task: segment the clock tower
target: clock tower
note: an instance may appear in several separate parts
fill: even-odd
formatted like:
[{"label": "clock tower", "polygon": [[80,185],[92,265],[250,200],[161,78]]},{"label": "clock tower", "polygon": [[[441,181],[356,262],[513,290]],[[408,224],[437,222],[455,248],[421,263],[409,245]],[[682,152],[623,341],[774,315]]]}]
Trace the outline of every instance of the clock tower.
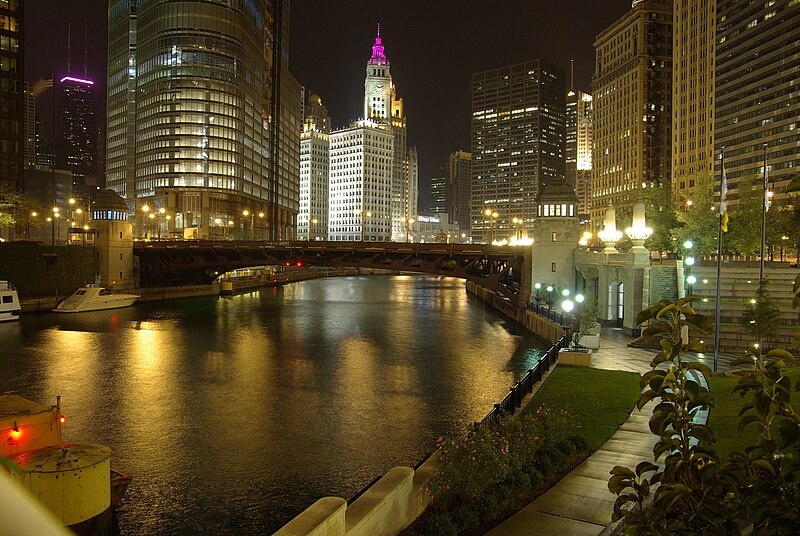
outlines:
[{"label": "clock tower", "polygon": [[390,73],[390,65],[385,55],[380,34],[380,25],[378,24],[375,42],[372,47],[372,55],[367,64],[366,69],[364,100],[364,118],[378,121],[390,119],[392,114],[392,81]]}]

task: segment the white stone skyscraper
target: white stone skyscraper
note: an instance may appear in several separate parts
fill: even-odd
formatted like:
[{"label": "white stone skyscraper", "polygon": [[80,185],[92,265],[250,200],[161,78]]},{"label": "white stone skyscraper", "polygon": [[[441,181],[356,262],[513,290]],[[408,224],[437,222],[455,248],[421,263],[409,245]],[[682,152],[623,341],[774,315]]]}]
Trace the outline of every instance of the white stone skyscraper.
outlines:
[{"label": "white stone skyscraper", "polygon": [[330,167],[329,240],[337,240],[400,241],[405,239],[405,219],[416,215],[418,172],[416,149],[408,150],[406,124],[402,98],[398,98],[378,26],[377,34],[365,71],[363,108],[364,118],[352,123],[349,127],[335,131],[330,135]]},{"label": "white stone skyscraper", "polygon": [[297,226],[298,240],[326,240],[328,235],[329,170],[330,128],[330,117],[320,97],[314,93],[310,93],[305,109],[303,131],[300,138],[300,199]]}]

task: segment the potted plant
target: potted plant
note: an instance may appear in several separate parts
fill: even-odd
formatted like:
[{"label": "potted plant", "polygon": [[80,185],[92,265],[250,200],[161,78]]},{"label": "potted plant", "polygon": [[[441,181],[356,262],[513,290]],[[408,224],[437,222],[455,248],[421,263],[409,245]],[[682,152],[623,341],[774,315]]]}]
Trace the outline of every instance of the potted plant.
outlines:
[{"label": "potted plant", "polygon": [[581,346],[591,349],[598,349],[600,341],[600,325],[597,321],[597,308],[596,301],[592,298],[587,298],[578,308],[575,314],[575,322],[576,328],[573,337],[574,346]]}]

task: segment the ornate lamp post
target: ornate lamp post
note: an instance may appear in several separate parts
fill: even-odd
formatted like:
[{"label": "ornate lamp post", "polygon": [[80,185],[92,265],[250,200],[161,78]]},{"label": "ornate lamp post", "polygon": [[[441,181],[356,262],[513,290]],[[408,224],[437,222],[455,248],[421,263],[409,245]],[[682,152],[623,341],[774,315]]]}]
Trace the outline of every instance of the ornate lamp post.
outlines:
[{"label": "ornate lamp post", "polygon": [[498,213],[489,209],[485,209],[484,214],[489,218],[490,228],[490,235],[489,244],[492,244],[494,241],[494,228],[493,230],[494,220],[500,217]]},{"label": "ornate lamp post", "polygon": [[408,218],[404,216],[402,218],[401,216],[401,220],[405,225],[406,237],[405,242],[409,242],[409,226],[415,222],[414,218]]},{"label": "ornate lamp post", "polygon": [[[264,229],[264,225],[263,220],[265,216],[264,212],[259,212],[258,215],[260,219],[262,222],[260,225],[261,228]],[[262,239],[263,237],[263,230],[262,232]]]},{"label": "ornate lamp post", "polygon": [[370,218],[373,214],[369,211],[358,210],[357,213],[360,217],[361,240],[362,242],[364,241],[365,233],[364,224],[365,216]]},{"label": "ornate lamp post", "polygon": [[615,243],[622,237],[622,233],[616,230],[616,218],[615,209],[610,202],[605,215],[604,228],[598,235],[605,244],[604,253],[616,253]]},{"label": "ornate lamp post", "polygon": [[641,251],[645,250],[644,243],[652,234],[652,229],[646,226],[645,213],[645,206],[643,200],[637,200],[633,208],[632,226],[626,229],[625,233],[629,236],[633,243],[632,249]]},{"label": "ornate lamp post", "polygon": [[[250,230],[251,240],[254,240],[254,221],[255,213],[252,212],[248,210],[243,210],[242,214],[245,218],[250,217]],[[247,234],[245,228],[245,235]]]}]

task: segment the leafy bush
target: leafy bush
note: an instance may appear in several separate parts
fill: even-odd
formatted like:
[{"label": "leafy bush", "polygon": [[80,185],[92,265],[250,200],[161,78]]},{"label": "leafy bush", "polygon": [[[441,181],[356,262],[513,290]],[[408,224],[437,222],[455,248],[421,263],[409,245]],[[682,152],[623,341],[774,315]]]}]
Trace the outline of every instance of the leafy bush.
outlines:
[{"label": "leafy bush", "polygon": [[642,393],[636,403],[640,409],[650,401],[657,400],[649,425],[658,438],[653,450],[654,459],[662,462],[661,467],[645,459],[633,469],[616,466],[607,487],[618,495],[612,519],[624,518],[625,534],[797,534],[800,528],[800,418],[790,406],[791,380],[783,374],[787,364],[795,361],[786,350],[772,350],[765,355],[749,354],[733,363],[747,368],[734,390],[747,401],[740,413],[740,429],[755,424],[761,436],[758,444],[745,448],[745,453],[733,453],[723,462],[713,448],[715,435],[709,427],[695,420],[698,411],[714,408],[714,398],[700,379],[711,375],[710,369],[703,364],[686,362],[682,354],[688,349],[703,352],[703,345],[695,338],[684,346],[680,334],[683,327],[688,326],[699,333],[708,333],[714,325],[702,315],[696,314],[690,304],[697,296],[688,296],[675,303],[663,301],[639,313],[637,323],[649,322],[644,336],[662,335],[662,350],[651,362],[652,370],[641,378]]},{"label": "leafy bush", "polygon": [[543,408],[518,417],[502,416],[484,425],[475,427],[470,435],[462,439],[440,439],[437,443],[441,456],[441,468],[429,485],[434,498],[431,509],[433,513],[424,532],[428,534],[448,533],[435,531],[450,530],[450,525],[442,520],[445,516],[453,523],[458,533],[477,529],[481,522],[498,516],[515,502],[519,494],[541,484],[547,476],[568,467],[577,452],[585,447],[586,442],[577,438],[567,437],[568,419],[566,412]]}]

